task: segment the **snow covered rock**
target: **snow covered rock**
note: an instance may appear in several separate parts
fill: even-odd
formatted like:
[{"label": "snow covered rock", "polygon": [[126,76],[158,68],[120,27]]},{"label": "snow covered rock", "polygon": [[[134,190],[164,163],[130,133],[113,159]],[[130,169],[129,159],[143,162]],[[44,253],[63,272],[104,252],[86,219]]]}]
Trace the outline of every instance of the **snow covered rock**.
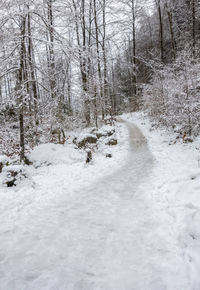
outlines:
[{"label": "snow covered rock", "polygon": [[108,137],[112,136],[115,132],[115,129],[111,126],[107,126],[109,125],[105,126],[100,129],[93,132],[97,137],[99,139],[103,137]]},{"label": "snow covered rock", "polygon": [[111,144],[112,146],[117,145],[117,139],[115,138],[111,138],[111,139],[105,144],[110,146]]},{"label": "snow covered rock", "polygon": [[85,134],[83,135],[78,138],[77,137],[76,144],[78,147],[79,148],[86,148],[88,144],[96,144],[97,142],[97,137],[95,135],[91,134]]}]

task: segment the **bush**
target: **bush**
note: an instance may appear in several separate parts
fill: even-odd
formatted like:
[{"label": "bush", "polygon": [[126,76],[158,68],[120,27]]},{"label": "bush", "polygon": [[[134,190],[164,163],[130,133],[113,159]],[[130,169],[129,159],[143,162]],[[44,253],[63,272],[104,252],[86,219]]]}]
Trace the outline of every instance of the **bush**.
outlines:
[{"label": "bush", "polygon": [[151,84],[145,86],[143,93],[144,105],[152,119],[161,125],[168,127],[177,128],[184,133],[196,136],[200,134],[200,101],[199,103],[200,95],[200,88],[199,84],[200,80],[200,59],[194,59],[189,52],[184,51],[172,65],[167,65],[155,71],[152,78]]}]

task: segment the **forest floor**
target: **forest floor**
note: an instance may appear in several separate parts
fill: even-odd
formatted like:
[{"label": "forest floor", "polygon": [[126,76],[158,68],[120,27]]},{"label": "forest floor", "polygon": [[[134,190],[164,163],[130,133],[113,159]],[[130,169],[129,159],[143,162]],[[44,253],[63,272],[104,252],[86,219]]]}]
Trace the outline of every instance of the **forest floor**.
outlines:
[{"label": "forest floor", "polygon": [[104,158],[108,150],[104,145],[100,146],[91,163],[86,165],[84,153],[74,149],[72,144],[59,145],[49,144],[41,145],[32,152],[31,156],[37,166],[26,167],[29,177],[15,187],[10,188],[0,185],[0,290],[7,290],[196,290],[200,290],[200,172],[198,140],[190,144],[177,143],[169,146],[170,141],[175,139],[175,135],[163,130],[153,130],[147,118],[141,114],[124,115],[115,128],[119,144],[108,149],[113,158]]}]

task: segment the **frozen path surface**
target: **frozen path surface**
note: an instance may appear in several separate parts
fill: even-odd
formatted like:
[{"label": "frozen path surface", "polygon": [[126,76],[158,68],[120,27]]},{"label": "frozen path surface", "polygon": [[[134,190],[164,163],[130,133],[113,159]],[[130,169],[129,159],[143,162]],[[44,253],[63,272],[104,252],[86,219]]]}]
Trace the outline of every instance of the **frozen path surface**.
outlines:
[{"label": "frozen path surface", "polygon": [[[8,213],[13,214],[11,208],[0,214],[5,223],[9,218],[14,224],[1,233],[0,256],[0,290],[124,290],[192,290],[189,277],[187,262],[178,242],[178,234],[174,216],[168,209],[169,205],[167,200],[161,195],[162,187],[157,185],[157,174],[159,169],[156,161],[149,148],[145,138],[139,128],[133,124],[120,119],[124,126],[128,127],[130,144],[126,163],[114,173],[101,179],[94,184],[78,190],[69,196],[65,194],[66,189],[59,183],[60,196],[56,199],[51,198],[43,203],[41,195],[41,200],[34,201],[34,197],[16,211],[14,217],[4,215]],[[37,208],[32,204],[37,203]]]}]

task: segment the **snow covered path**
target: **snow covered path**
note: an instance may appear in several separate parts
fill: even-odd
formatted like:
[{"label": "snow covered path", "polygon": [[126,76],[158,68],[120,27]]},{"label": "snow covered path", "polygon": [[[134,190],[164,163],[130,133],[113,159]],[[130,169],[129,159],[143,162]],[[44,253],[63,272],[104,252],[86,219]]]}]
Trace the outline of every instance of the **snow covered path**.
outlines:
[{"label": "snow covered path", "polygon": [[[129,147],[126,161],[119,170],[89,185],[79,188],[67,195],[68,188],[63,180],[64,173],[60,177],[56,176],[57,184],[57,193],[52,195],[53,189],[46,182],[49,178],[53,178],[53,172],[43,172],[44,190],[44,195],[33,195],[37,188],[32,187],[32,194],[27,196],[24,192],[26,203],[16,206],[12,203],[1,211],[1,220],[6,226],[1,226],[0,249],[0,290],[128,290],[193,290],[190,279],[187,261],[178,240],[180,234],[177,230],[179,225],[173,211],[169,209],[170,202],[163,193],[163,186],[165,178],[165,166],[161,167],[149,149],[146,140],[138,127],[126,121],[120,120],[129,130]],[[167,153],[163,158],[168,158]]]}]

